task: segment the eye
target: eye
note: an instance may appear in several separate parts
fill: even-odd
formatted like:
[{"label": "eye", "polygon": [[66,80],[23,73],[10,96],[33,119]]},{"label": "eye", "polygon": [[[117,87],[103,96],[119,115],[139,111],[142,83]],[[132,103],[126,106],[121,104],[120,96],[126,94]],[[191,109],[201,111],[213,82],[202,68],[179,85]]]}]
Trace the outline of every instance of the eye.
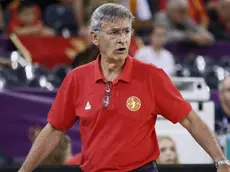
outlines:
[{"label": "eye", "polygon": [[170,147],[170,149],[172,152],[176,152],[175,148],[174,147]]},{"label": "eye", "polygon": [[112,31],[108,33],[111,35],[118,35],[119,33],[120,32],[116,30],[112,30]]},{"label": "eye", "polygon": [[166,150],[166,148],[164,147],[160,149],[160,152],[164,153]]},{"label": "eye", "polygon": [[130,29],[126,29],[124,30],[125,34],[128,34],[132,31]]}]

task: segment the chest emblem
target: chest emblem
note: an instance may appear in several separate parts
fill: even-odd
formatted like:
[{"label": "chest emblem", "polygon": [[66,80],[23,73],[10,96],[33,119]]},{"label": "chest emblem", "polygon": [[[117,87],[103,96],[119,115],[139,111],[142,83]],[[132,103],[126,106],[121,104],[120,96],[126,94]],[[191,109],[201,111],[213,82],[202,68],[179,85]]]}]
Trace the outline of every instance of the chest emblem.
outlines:
[{"label": "chest emblem", "polygon": [[127,108],[131,111],[138,111],[140,109],[141,105],[141,100],[139,98],[135,96],[132,96],[128,98],[126,102],[126,104]]}]

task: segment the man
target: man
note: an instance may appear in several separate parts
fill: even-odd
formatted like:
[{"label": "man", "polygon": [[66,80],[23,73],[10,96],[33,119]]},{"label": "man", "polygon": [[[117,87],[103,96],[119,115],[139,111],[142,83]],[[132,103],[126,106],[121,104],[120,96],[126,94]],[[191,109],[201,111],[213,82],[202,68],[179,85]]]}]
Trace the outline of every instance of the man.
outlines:
[{"label": "man", "polygon": [[186,128],[197,141],[210,155],[219,164],[223,164],[218,166],[218,172],[230,172],[226,159],[218,145],[213,134],[206,125],[192,109],[189,103],[183,100],[179,92],[164,72],[160,69],[152,65],[143,63],[127,55],[132,33],[132,22],[133,16],[124,6],[110,3],[101,6],[96,9],[92,15],[90,24],[92,42],[101,50],[97,60],[85,65],[78,67],[68,74],[58,92],[48,116],[48,123],[41,132],[35,141],[25,161],[19,171],[24,172],[32,171],[55,147],[65,131],[72,127],[76,120],[80,118],[80,128],[82,143],[82,150],[81,169],[85,172],[116,172],[132,171],[145,172],[158,172],[155,161],[159,155],[159,149],[157,144],[156,133],[154,127],[158,113],[174,123],[179,122]]},{"label": "man", "polygon": [[165,25],[168,32],[167,33],[167,42],[180,41],[186,42],[202,46],[209,45],[214,41],[213,37],[206,29],[201,27],[193,22],[191,18],[188,15],[188,9],[189,5],[187,0],[170,0],[168,3],[166,11],[160,11],[155,17],[155,23],[158,24],[163,24]]},{"label": "man", "polygon": [[162,25],[155,25],[154,27],[153,25],[152,31],[150,35],[150,45],[148,46],[146,46],[140,49],[136,52],[135,57],[140,60],[147,63],[151,63],[164,70],[164,72],[170,76],[173,76],[175,73],[175,64],[173,56],[168,50],[164,49],[164,47],[166,39],[166,35],[167,33],[165,27]]},{"label": "man", "polygon": [[215,129],[218,135],[219,134],[225,134],[229,132],[230,128],[230,76],[227,76],[224,80],[220,82],[219,87],[219,102],[220,103],[216,104],[215,113]]}]

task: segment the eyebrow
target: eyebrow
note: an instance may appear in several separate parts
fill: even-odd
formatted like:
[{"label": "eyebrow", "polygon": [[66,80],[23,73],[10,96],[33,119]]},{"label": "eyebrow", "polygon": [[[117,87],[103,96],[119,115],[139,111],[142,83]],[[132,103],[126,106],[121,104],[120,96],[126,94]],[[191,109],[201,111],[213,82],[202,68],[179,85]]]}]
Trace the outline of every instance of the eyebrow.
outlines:
[{"label": "eyebrow", "polygon": [[116,30],[125,29],[129,29],[130,27],[121,28],[115,27],[113,28],[109,28],[112,30]]}]

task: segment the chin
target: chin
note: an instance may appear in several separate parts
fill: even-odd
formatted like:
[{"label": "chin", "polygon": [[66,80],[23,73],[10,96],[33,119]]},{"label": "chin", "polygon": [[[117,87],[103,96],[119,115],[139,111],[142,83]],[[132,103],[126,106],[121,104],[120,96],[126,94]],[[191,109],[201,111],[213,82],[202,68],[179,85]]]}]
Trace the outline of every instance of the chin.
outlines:
[{"label": "chin", "polygon": [[125,60],[128,55],[129,54],[116,54],[114,57],[115,60]]}]

